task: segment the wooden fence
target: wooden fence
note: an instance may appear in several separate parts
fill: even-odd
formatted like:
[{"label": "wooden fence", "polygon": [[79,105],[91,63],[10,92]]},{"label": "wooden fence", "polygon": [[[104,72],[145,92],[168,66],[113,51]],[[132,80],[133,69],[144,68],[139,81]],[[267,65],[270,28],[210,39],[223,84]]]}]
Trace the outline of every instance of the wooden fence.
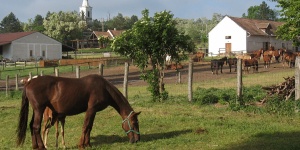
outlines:
[{"label": "wooden fence", "polygon": [[[243,86],[242,77],[243,79],[242,66],[242,60],[238,58],[237,69],[237,87],[236,85],[237,97],[236,102],[238,105],[242,96]],[[298,100],[300,97],[300,57],[296,57],[295,70],[295,100]],[[193,63],[192,59],[189,63],[188,72],[188,82],[187,86],[188,94],[188,101],[193,101]],[[125,61],[124,77],[123,88],[123,92],[126,98],[128,95],[128,83],[129,63]],[[10,83],[10,77],[8,75],[6,78],[6,90],[8,96],[10,89],[9,81]],[[19,77],[17,74],[15,77],[15,90],[19,90]],[[103,68],[104,64],[100,63],[98,63],[99,73],[101,75],[103,75]],[[80,66],[76,66],[75,72],[76,74],[76,78],[80,78]],[[57,67],[55,70],[55,75],[59,77],[59,71]],[[178,76],[178,82],[181,83],[181,76],[179,71]],[[31,76],[31,73],[28,75]],[[42,73],[41,71],[41,75],[43,75]]]}]

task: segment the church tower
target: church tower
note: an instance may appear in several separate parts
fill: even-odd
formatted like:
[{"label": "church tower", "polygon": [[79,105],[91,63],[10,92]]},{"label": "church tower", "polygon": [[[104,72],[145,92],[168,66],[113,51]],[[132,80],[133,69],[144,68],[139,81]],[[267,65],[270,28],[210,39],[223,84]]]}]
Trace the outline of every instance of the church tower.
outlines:
[{"label": "church tower", "polygon": [[87,22],[91,22],[92,20],[92,8],[93,7],[89,6],[88,0],[83,0],[82,6],[79,8],[79,12],[81,17],[83,17],[81,18],[87,21]]}]

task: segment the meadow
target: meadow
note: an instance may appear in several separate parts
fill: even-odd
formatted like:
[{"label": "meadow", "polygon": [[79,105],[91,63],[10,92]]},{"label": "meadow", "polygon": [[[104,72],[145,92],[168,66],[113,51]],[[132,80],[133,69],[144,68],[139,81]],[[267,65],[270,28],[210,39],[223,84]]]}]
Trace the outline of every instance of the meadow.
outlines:
[{"label": "meadow", "polygon": [[[261,97],[265,96],[265,91],[261,90],[261,86],[267,86],[279,83],[284,80],[282,77],[294,76],[294,69],[277,72],[268,72],[266,71],[254,74],[245,75],[243,78],[244,89],[243,93],[246,104],[237,108],[230,105],[236,100],[235,97],[236,78],[228,78],[220,80],[199,82],[193,84],[194,93],[192,102],[189,102],[187,96],[187,86],[185,83],[179,84],[166,84],[166,89],[169,93],[169,98],[165,101],[153,101],[150,94],[147,90],[147,86],[129,86],[128,93],[128,100],[135,111],[141,111],[139,118],[141,141],[135,144],[130,144],[128,139],[121,126],[123,120],[116,111],[111,107],[97,113],[91,133],[91,143],[92,147],[87,149],[96,150],[101,149],[105,150],[114,149],[163,150],[168,149],[181,150],[185,149],[190,150],[289,150],[300,149],[300,117],[299,113],[294,113],[291,108],[296,106],[292,102],[276,102],[264,105],[255,106],[252,102],[257,102]],[[31,140],[29,127],[27,130],[27,135],[23,147],[16,147],[16,131],[21,101],[21,91],[11,91],[7,98],[5,92],[0,92],[0,134],[0,149],[31,149]],[[66,149],[77,149],[77,144],[80,138],[84,117],[84,113],[66,118],[65,133]],[[48,149],[55,149],[55,128],[52,126],[48,140]],[[218,100],[212,103],[202,103],[207,99]],[[60,70],[64,72],[68,70],[61,67]],[[62,145],[59,142],[59,149],[63,149]],[[29,121],[31,118],[31,108],[30,110]],[[61,136],[58,141],[61,142]],[[50,72],[54,70],[51,68]],[[118,88],[122,91],[121,87]]]},{"label": "meadow", "polygon": [[[178,93],[176,89],[186,88],[186,84],[175,84],[165,87],[170,91],[168,100],[161,102],[153,102],[148,91],[146,86],[137,86],[129,87],[129,101],[135,111],[142,111],[139,117],[141,137],[141,141],[135,144],[130,144],[128,139],[121,127],[122,120],[118,113],[111,107],[97,113],[91,135],[91,141],[92,147],[88,149],[151,149],[176,149],[180,150],[184,149],[199,150],[238,150],[242,149],[253,150],[263,149],[268,150],[300,149],[300,128],[299,113],[288,113],[286,114],[269,111],[263,106],[249,106],[245,109],[232,110],[226,101],[213,104],[200,104],[196,99],[192,102],[188,102],[186,93]],[[0,135],[0,145],[1,149],[31,149],[31,140],[29,128],[28,127],[25,143],[22,147],[16,147],[15,141],[17,137],[15,133],[20,107],[21,91],[12,92],[10,97],[5,97],[3,92],[0,95],[0,116],[1,122]],[[77,144],[79,141],[84,117],[84,113],[74,116],[70,116],[66,118],[65,137],[67,149],[77,149]],[[48,145],[49,149],[55,149],[55,128],[52,126],[49,136]],[[201,93],[201,87],[195,85],[195,94]],[[225,93],[235,93],[234,88],[229,87]],[[254,89],[252,95],[259,94]],[[212,89],[216,94],[221,92]],[[243,93],[248,97],[252,94]],[[245,82],[250,79],[245,78]],[[63,149],[60,143],[60,149]],[[210,87],[205,88],[210,89]]]}]

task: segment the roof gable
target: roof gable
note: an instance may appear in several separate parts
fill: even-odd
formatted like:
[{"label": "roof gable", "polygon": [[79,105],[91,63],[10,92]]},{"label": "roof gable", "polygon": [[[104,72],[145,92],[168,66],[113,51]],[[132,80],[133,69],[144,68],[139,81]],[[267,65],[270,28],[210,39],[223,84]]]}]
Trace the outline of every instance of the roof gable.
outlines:
[{"label": "roof gable", "polygon": [[10,33],[6,33],[0,34],[0,45],[3,45],[11,43],[13,41],[29,35],[35,33],[35,31],[31,31],[33,32],[20,32]]},{"label": "roof gable", "polygon": [[108,30],[107,32],[93,31],[92,36],[91,34],[90,39],[95,40],[99,39],[101,37],[112,39],[113,39],[118,36],[122,34],[125,30]]},{"label": "roof gable", "polygon": [[283,22],[279,22],[266,20],[259,20],[243,18],[229,17],[232,20],[236,23],[241,27],[252,35],[266,35],[275,36],[275,33],[277,29],[280,25],[284,24]]}]

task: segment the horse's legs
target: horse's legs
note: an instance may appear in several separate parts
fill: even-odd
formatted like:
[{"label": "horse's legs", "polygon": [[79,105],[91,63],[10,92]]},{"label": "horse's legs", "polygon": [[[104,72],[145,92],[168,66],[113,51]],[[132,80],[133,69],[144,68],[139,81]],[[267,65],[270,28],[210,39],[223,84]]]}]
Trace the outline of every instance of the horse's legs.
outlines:
[{"label": "horse's legs", "polygon": [[35,149],[45,149],[44,143],[43,143],[40,132],[41,132],[41,123],[43,115],[43,110],[45,109],[34,109],[34,110],[31,122],[30,121],[30,126],[32,138],[32,148]]},{"label": "horse's legs", "polygon": [[58,128],[59,120],[58,119],[56,120],[54,126],[55,124],[55,146],[57,150],[58,147],[58,141],[59,133]]},{"label": "horse's legs", "polygon": [[93,124],[96,113],[96,112],[92,110],[88,110],[86,113],[84,123],[83,129],[81,137],[79,144],[79,147],[82,148],[88,147],[92,146],[90,144],[90,133],[92,129]]},{"label": "horse's legs", "polygon": [[62,142],[63,148],[66,148],[65,144],[64,135],[64,129],[65,121],[65,117],[64,117],[60,119],[61,124],[61,128]]}]

